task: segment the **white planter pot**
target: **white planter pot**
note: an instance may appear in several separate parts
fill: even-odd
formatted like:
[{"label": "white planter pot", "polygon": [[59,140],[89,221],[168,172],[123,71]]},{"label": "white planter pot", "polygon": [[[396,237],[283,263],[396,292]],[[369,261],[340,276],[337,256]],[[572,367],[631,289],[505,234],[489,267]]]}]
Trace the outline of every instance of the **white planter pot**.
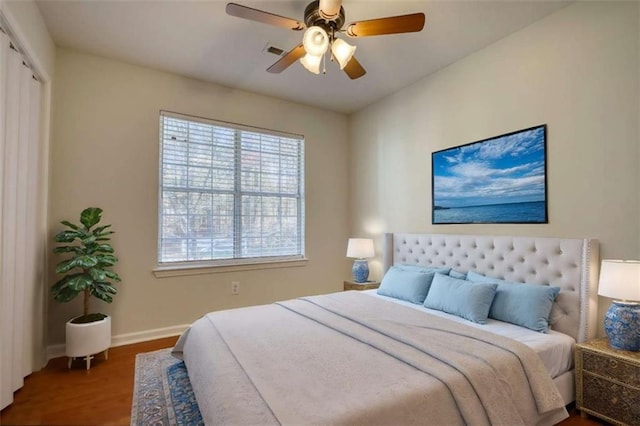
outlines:
[{"label": "white planter pot", "polygon": [[100,352],[105,351],[105,360],[108,355],[108,349],[111,344],[111,318],[108,316],[101,320],[92,323],[76,324],[72,323],[71,320],[66,323],[66,355],[69,359],[68,365],[70,369],[72,360],[79,357],[86,357],[87,371],[90,367],[90,361],[92,356]]}]

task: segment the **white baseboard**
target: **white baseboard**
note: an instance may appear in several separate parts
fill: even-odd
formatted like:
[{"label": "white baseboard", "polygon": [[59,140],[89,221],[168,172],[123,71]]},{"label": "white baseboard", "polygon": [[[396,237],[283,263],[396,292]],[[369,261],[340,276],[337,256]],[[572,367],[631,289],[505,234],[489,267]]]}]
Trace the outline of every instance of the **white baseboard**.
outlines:
[{"label": "white baseboard", "polygon": [[[111,347],[114,347],[143,342],[168,337],[177,336],[183,333],[189,326],[189,324],[160,328],[112,336],[111,343]],[[65,356],[65,344],[49,345],[46,350],[47,362],[51,359]]]}]

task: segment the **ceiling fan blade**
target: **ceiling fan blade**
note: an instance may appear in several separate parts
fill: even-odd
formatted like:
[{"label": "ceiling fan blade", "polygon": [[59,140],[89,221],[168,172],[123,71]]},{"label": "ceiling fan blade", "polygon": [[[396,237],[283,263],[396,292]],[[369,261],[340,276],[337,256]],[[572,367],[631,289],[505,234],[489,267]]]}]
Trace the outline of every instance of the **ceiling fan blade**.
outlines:
[{"label": "ceiling fan blade", "polygon": [[354,56],[353,56],[343,69],[346,74],[353,80],[361,77],[366,74],[366,71]]},{"label": "ceiling fan blade", "polygon": [[299,31],[306,27],[303,23],[293,19],[274,14],[234,3],[228,3],[226,6],[226,12],[228,15],[272,25],[294,30]]},{"label": "ceiling fan blade", "polygon": [[306,52],[302,44],[300,44],[291,50],[280,59],[268,68],[267,71],[271,73],[279,73],[283,71],[295,62],[306,54]]},{"label": "ceiling fan blade", "polygon": [[423,29],[425,21],[425,17],[424,13],[416,13],[414,14],[404,15],[370,20],[355,22],[348,25],[345,31],[348,36],[355,37],[373,36],[378,35],[392,34],[413,32],[417,32]]}]

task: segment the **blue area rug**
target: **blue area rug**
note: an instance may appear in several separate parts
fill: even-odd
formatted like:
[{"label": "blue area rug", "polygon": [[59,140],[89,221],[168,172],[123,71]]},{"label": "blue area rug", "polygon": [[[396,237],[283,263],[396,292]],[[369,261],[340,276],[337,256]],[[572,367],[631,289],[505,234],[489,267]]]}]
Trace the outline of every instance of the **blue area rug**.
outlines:
[{"label": "blue area rug", "polygon": [[185,363],[170,355],[171,348],[136,355],[134,391],[131,418],[131,425],[204,425],[189,379]]}]

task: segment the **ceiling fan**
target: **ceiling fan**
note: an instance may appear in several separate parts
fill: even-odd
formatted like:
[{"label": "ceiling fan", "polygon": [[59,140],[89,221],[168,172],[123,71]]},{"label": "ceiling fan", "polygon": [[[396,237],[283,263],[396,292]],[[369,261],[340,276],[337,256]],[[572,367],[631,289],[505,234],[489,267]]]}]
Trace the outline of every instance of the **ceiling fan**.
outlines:
[{"label": "ceiling fan", "polygon": [[353,80],[361,77],[367,72],[353,55],[356,47],[337,37],[337,33],[343,33],[350,37],[361,37],[422,31],[426,19],[424,13],[419,13],[353,22],[345,26],[345,13],[340,0],[314,0],[305,9],[303,22],[264,11],[233,3],[228,3],[226,7],[227,14],[237,17],[298,31],[305,30],[302,42],[288,52],[266,70],[271,73],[280,73],[298,60],[308,70],[316,74],[320,74],[320,65],[329,50],[331,60],[336,60],[347,75]]}]

